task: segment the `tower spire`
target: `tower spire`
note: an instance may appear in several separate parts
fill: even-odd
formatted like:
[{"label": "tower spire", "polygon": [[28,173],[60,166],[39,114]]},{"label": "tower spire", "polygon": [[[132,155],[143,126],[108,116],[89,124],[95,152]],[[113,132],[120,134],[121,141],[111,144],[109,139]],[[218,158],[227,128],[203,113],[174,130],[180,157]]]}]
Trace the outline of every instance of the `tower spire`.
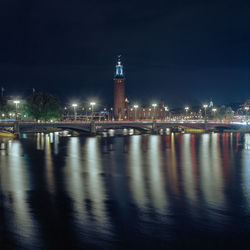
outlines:
[{"label": "tower spire", "polygon": [[117,58],[117,62],[115,72],[115,78],[124,78],[123,67],[123,66],[121,62],[121,55],[118,55]]}]

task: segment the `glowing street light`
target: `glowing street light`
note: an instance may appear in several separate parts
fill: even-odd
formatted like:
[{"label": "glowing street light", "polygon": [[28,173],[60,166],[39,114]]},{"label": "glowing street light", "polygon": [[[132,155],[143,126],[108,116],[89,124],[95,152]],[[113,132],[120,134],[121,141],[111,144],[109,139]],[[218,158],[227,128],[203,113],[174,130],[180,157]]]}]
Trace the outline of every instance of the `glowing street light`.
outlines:
[{"label": "glowing street light", "polygon": [[213,108],[212,111],[215,117],[215,114],[217,110],[216,108]]},{"label": "glowing street light", "polygon": [[74,110],[74,120],[78,119],[77,118],[77,114],[76,107],[79,106],[75,103],[73,104],[72,105],[72,106]]},{"label": "glowing street light", "polygon": [[165,114],[165,119],[166,121],[166,116],[167,118],[166,113],[166,112],[170,111],[169,110],[167,106],[164,107],[165,112],[164,116]]},{"label": "glowing street light", "polygon": [[21,101],[17,100],[12,101],[15,103],[13,104],[17,104],[16,105],[20,103],[20,102]]},{"label": "glowing street light", "polygon": [[204,116],[205,123],[205,127],[206,125],[207,119],[206,114],[206,110],[208,106],[209,105],[205,104],[203,105],[205,112],[205,118]]},{"label": "glowing street light", "polygon": [[248,116],[247,118],[248,114],[249,108],[247,105],[244,109],[246,110],[246,120],[248,120]]},{"label": "glowing street light", "polygon": [[187,118],[189,107],[188,106],[185,107],[186,113],[186,120]]},{"label": "glowing street light", "polygon": [[137,111],[138,105],[134,105],[135,113],[135,121],[137,118]]},{"label": "glowing street light", "polygon": [[90,102],[92,114],[92,119],[93,121],[94,108],[94,106],[97,104],[94,102]]},{"label": "glowing street light", "polygon": [[155,109],[157,106],[158,105],[154,103],[155,104],[152,104],[153,109],[154,108],[153,121],[155,118]]},{"label": "glowing street light", "polygon": [[17,119],[17,114],[18,104],[21,102],[18,100],[14,100],[13,103],[15,104],[16,108],[16,121]]}]

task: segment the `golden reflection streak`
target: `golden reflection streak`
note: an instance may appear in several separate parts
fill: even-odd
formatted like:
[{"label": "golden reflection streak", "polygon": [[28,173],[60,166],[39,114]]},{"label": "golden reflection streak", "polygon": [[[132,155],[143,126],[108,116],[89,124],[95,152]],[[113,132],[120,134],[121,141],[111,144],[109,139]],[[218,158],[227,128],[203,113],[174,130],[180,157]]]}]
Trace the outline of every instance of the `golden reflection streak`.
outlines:
[{"label": "golden reflection streak", "polygon": [[51,136],[46,135],[45,140],[45,158],[46,170],[47,180],[49,188],[49,191],[54,194],[55,194],[55,186],[54,177],[53,166],[53,162],[51,146]]},{"label": "golden reflection streak", "polygon": [[129,156],[129,165],[128,163],[129,169],[129,175],[131,176],[130,189],[132,193],[132,195],[137,205],[140,209],[142,209],[146,208],[147,199],[146,196],[146,189],[144,181],[143,168],[142,163],[141,140],[141,136],[134,136],[130,138],[131,140],[131,144],[130,144],[128,156]]},{"label": "golden reflection streak", "polygon": [[176,150],[175,147],[175,134],[173,133],[171,133],[171,161],[170,174],[170,178],[167,180],[169,180],[171,189],[172,189],[177,196],[179,193],[178,177],[177,170]]},{"label": "golden reflection streak", "polygon": [[36,145],[36,149],[39,150],[41,149],[41,133],[37,133],[36,136],[37,137],[36,140],[37,144]]},{"label": "golden reflection streak", "polygon": [[72,198],[74,210],[74,215],[76,220],[76,224],[82,224],[82,227],[83,226],[85,219],[86,221],[87,216],[85,208],[84,201],[86,199],[84,186],[83,185],[82,169],[81,160],[80,145],[79,138],[77,137],[70,137],[69,140],[67,148],[68,152],[67,152],[65,172],[65,179],[67,183],[66,184],[71,198]]},{"label": "golden reflection streak", "polygon": [[59,145],[59,134],[60,133],[56,132],[54,134],[54,153],[56,156],[59,152],[59,147],[58,149]]},{"label": "golden reflection streak", "polygon": [[[214,138],[213,142],[212,140],[213,145],[210,145],[211,142],[211,135],[207,134],[201,135],[200,154],[200,161],[201,165],[200,167],[201,171],[200,172],[200,179],[202,192],[205,202],[211,206],[223,206],[223,191],[221,185],[220,171],[221,165],[219,160],[220,158],[217,143],[218,138],[216,134],[212,135]],[[218,174],[220,176],[215,176]],[[211,149],[212,146],[213,152]]]},{"label": "golden reflection streak", "polygon": [[222,170],[223,172],[222,165],[221,157],[220,142],[220,135],[216,133],[215,133],[211,135],[211,170],[213,185],[212,184],[213,190],[214,193],[215,191],[217,195],[215,196],[217,197],[216,202],[219,206],[223,207],[225,202],[225,199],[223,191],[224,187],[223,175]]},{"label": "golden reflection streak", "polygon": [[107,233],[108,226],[109,228],[108,218],[105,209],[105,203],[106,195],[101,174],[102,172],[101,157],[99,149],[98,144],[97,138],[88,138],[86,144],[86,165],[88,172],[88,196],[90,200],[93,205],[91,213],[94,215],[95,221],[96,226],[98,226],[98,231],[103,229],[103,233]]},{"label": "golden reflection streak", "polygon": [[43,150],[44,150],[45,142],[44,137],[45,139],[45,134],[43,133],[41,133],[41,142],[40,146],[41,144],[40,149]]},{"label": "golden reflection streak", "polygon": [[201,138],[200,145],[200,153],[199,151],[200,157],[200,178],[202,193],[204,198],[207,203],[209,203],[213,201],[213,195],[211,186],[213,185],[213,180],[211,177],[210,166],[211,168],[210,155],[210,150],[209,146],[210,140],[210,135],[208,134],[202,134],[200,140]]},{"label": "golden reflection streak", "polygon": [[194,180],[192,163],[191,150],[190,151],[191,145],[191,135],[189,134],[185,134],[183,135],[184,139],[183,145],[181,145],[182,153],[182,168],[184,180],[184,189],[187,195],[190,200],[194,201],[198,198],[196,196],[195,185]]},{"label": "golden reflection streak", "polygon": [[152,197],[152,201],[154,206],[158,211],[162,213],[165,212],[166,206],[167,205],[165,188],[164,181],[162,178],[163,176],[161,173],[161,151],[159,148],[159,136],[150,136],[149,139],[149,151],[148,151],[150,174],[150,189]]}]

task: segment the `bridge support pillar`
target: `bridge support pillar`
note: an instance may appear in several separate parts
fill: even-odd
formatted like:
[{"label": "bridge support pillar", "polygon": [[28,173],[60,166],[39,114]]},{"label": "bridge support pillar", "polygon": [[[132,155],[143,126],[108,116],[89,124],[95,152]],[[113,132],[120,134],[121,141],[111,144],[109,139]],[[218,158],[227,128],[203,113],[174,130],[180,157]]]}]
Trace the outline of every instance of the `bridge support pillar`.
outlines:
[{"label": "bridge support pillar", "polygon": [[96,128],[95,123],[92,119],[90,126],[90,133],[92,134],[96,134]]},{"label": "bridge support pillar", "polygon": [[14,134],[18,137],[20,137],[20,133],[19,122],[17,121],[15,121],[13,129]]},{"label": "bridge support pillar", "polygon": [[207,121],[206,119],[204,125],[205,131],[207,131]]},{"label": "bridge support pillar", "polygon": [[158,130],[157,132],[157,127],[156,120],[154,120],[152,124],[152,132],[153,134],[157,134]]}]

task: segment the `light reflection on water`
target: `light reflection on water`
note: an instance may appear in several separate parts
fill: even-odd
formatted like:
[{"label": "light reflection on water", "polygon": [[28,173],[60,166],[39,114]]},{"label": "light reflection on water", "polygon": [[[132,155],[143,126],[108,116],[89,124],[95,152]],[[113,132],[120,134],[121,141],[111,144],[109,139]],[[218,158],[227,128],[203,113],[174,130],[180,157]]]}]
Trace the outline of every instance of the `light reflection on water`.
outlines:
[{"label": "light reflection on water", "polygon": [[[250,134],[205,134],[197,135],[191,134],[147,135],[143,136],[139,135],[109,138],[93,137],[59,137],[58,133],[42,134],[24,136],[20,141],[0,139],[0,221],[4,222],[0,228],[0,245],[15,248],[35,249],[57,247],[61,249],[88,247],[116,248],[121,246],[127,249],[135,246],[150,248],[156,245],[161,249],[166,243],[170,248],[181,247],[187,244],[194,249],[202,249],[216,245],[216,235],[220,234],[229,250],[231,243],[243,244],[250,232],[248,221],[250,214]],[[207,244],[203,245],[202,241],[196,241],[197,235]]]},{"label": "light reflection on water", "polygon": [[[39,244],[37,233],[39,227],[34,219],[34,217],[30,210],[29,205],[27,201],[28,197],[27,195],[30,189],[29,177],[29,173],[27,171],[28,164],[23,156],[22,144],[18,141],[8,141],[6,148],[6,154],[3,156],[1,156],[0,175],[1,192],[1,207],[8,208],[4,211],[6,218],[5,230],[12,232],[14,240],[17,241],[22,240],[22,246],[26,248],[31,248],[35,246],[35,243]],[[29,241],[31,237],[34,241]]]}]

